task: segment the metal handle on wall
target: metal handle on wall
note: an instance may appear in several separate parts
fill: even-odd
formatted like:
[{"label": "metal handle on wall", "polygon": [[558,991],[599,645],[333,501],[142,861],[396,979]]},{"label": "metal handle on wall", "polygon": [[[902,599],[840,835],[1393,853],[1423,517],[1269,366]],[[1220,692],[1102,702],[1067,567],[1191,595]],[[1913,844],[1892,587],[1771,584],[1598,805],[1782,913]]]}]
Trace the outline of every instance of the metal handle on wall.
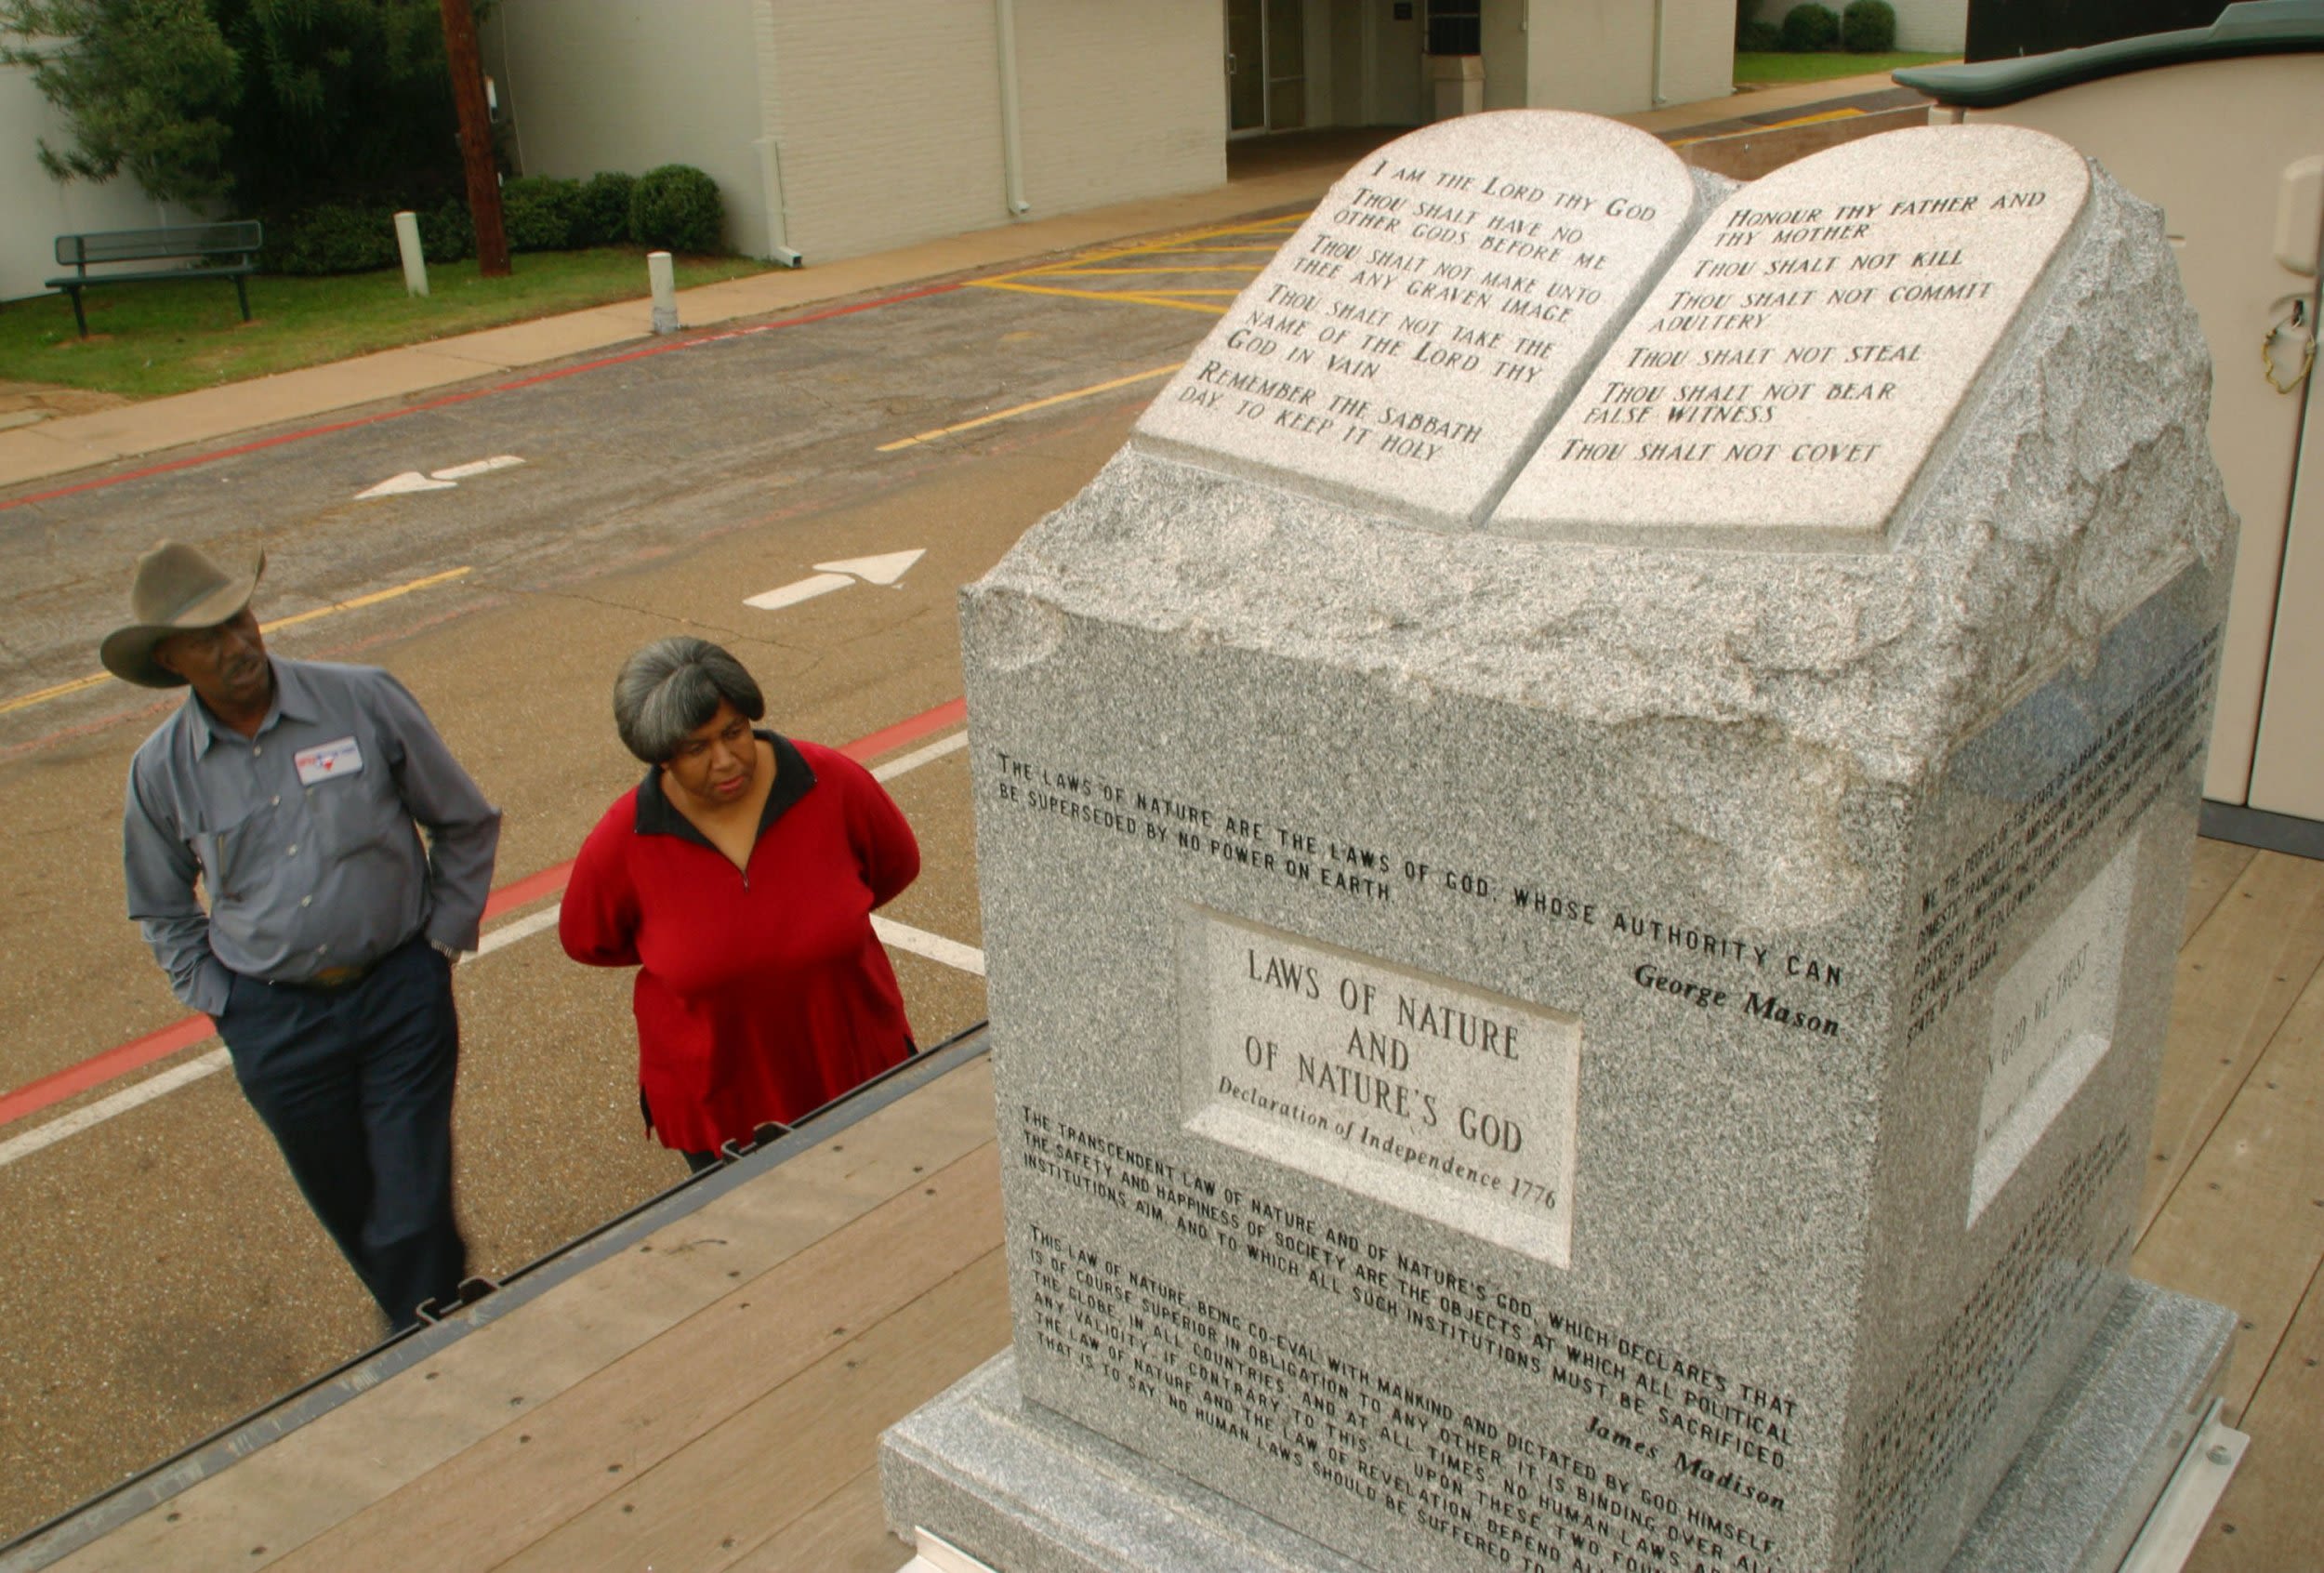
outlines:
[{"label": "metal handle on wall", "polygon": [[[2307,321],[2307,307],[2304,297],[2291,300],[2289,315],[2273,325],[2263,338],[2261,350],[2264,375],[2273,389],[2280,394],[2291,394],[2307,378],[2314,365],[2317,350],[2317,336],[2314,328]],[[2283,381],[2278,379],[2276,348],[2278,339],[2289,331],[2304,329],[2304,338],[2298,369]]]}]

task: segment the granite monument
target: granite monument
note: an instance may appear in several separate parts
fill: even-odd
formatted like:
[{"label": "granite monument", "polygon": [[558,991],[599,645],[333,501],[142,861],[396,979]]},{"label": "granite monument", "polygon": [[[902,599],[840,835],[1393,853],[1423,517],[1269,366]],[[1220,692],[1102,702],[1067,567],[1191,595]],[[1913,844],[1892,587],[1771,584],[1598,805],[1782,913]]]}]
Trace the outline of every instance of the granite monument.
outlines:
[{"label": "granite monument", "polygon": [[2013,126],[1928,127],[1843,144],[1743,187],[1693,173],[1644,134],[1582,115],[1515,111],[1409,135],[1350,171],[1157,398],[1119,456],[962,597],[1015,1348],[886,1439],[889,1515],[1000,1568],[1533,1568],[1759,1573],[2025,1566],[2076,1567],[2119,1554],[2214,1378],[2233,1319],[2125,1275],[2160,1054],[2235,528],[2204,441],[2209,364],[2157,216],[2060,141]]}]

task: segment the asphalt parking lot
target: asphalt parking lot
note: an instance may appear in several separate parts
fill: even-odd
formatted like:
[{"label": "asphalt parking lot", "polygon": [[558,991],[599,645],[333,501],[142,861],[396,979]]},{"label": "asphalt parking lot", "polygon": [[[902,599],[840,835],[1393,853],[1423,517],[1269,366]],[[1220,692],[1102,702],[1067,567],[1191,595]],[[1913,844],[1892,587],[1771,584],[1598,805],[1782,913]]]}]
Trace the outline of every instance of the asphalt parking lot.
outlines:
[{"label": "asphalt parking lot", "polygon": [[1301,217],[1292,213],[1170,235],[589,358],[262,433],[223,448],[0,493],[0,541],[11,557],[0,667],[0,794],[17,832],[0,842],[0,1004],[11,1017],[0,1061],[0,1202],[13,1221],[0,1280],[0,1533],[13,1535],[364,1349],[377,1334],[369,1302],[312,1221],[200,1022],[189,1022],[123,914],[118,818],[127,758],[175,699],[96,678],[96,642],[123,619],[133,557],[162,535],[270,556],[256,604],[277,654],[385,665],[417,694],[463,762],[507,813],[485,950],[457,974],[465,1038],[456,1129],[461,1207],[478,1273],[508,1272],[673,1182],[683,1167],[640,1130],[627,976],[572,965],[549,933],[561,869],[596,817],[639,773],[614,736],[607,694],[622,657],[650,638],[688,630],[728,643],[762,681],[782,730],[856,750],[881,768],[923,843],[923,876],[885,915],[916,1033],[931,1044],[983,1019],[984,998],[953,598],[1114,453],[1143,403]]}]

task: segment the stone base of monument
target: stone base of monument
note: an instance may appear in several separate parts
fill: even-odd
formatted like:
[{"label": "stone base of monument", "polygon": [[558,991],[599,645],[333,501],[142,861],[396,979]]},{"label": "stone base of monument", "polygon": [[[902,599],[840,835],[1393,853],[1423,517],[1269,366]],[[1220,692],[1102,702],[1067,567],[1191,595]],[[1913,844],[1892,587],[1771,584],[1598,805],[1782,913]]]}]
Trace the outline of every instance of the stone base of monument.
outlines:
[{"label": "stone base of monument", "polygon": [[[1022,1397],[1011,1354],[1003,1354],[891,1429],[881,1442],[883,1491],[890,1526],[907,1541],[923,1529],[998,1573],[1146,1573],[1180,1569],[1255,1569],[1293,1573],[1365,1573],[1356,1563]],[[2034,1434],[1946,1568],[1948,1573],[2110,1573],[2134,1566],[2128,1558],[2209,1418],[2237,1321],[2232,1312],[2131,1279]],[[1530,1534],[1548,1546],[1622,1527],[1559,1522],[1547,1516]],[[2185,1555],[2184,1543],[2165,1562],[2140,1554],[2135,1573],[2171,1573]],[[2213,1501],[2232,1467],[2213,1472],[2204,1487]]]}]

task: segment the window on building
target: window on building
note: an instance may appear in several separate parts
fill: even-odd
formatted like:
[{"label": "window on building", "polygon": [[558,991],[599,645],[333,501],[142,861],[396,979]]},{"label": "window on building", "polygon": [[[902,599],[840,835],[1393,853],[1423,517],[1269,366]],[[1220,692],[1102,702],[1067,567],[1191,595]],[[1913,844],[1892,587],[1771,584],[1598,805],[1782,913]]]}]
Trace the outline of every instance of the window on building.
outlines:
[{"label": "window on building", "polygon": [[1427,10],[1427,53],[1433,55],[1472,56],[1481,54],[1481,0],[1429,0]]}]

